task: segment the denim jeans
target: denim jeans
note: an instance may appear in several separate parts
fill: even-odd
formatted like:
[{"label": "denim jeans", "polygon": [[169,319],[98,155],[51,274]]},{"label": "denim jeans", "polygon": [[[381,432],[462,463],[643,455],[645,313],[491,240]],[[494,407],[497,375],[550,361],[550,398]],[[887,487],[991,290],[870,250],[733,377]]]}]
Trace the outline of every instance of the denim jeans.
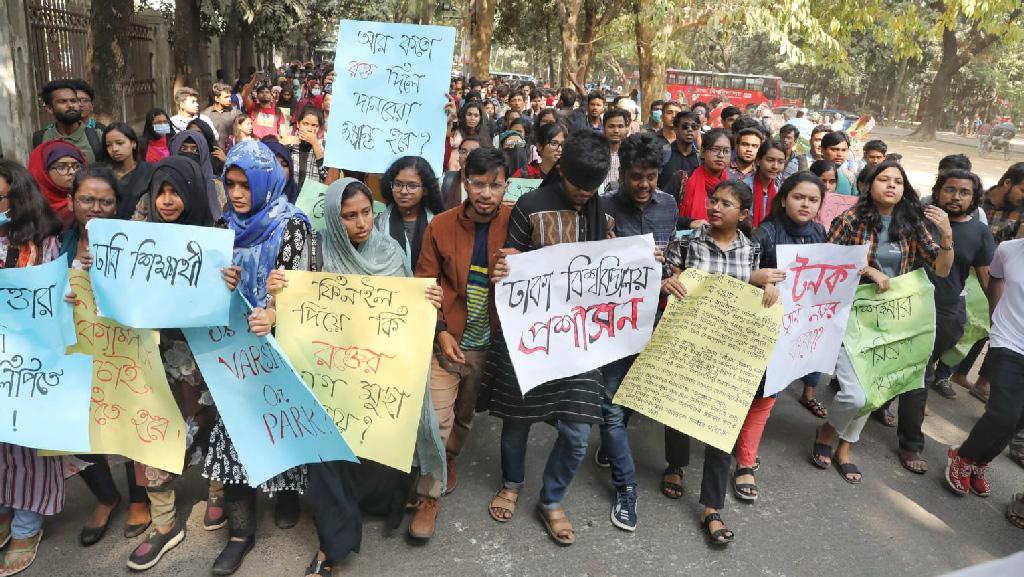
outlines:
[{"label": "denim jeans", "polygon": [[[557,429],[558,435],[549,455],[543,474],[543,484],[540,496],[542,508],[551,509],[559,507],[586,454],[592,424],[582,422],[559,419],[549,423]],[[504,419],[501,435],[501,454],[503,485],[509,489],[520,490],[525,482],[525,463],[530,429],[533,422],[514,419]]]},{"label": "denim jeans", "polygon": [[635,467],[629,443],[627,428],[628,416],[632,410],[613,403],[612,400],[617,390],[638,355],[632,355],[613,362],[601,368],[606,385],[604,402],[602,406],[603,420],[600,426],[602,449],[610,463],[613,485],[619,490],[629,486],[636,486]]},{"label": "denim jeans", "polygon": [[13,510],[13,517],[11,527],[11,537],[14,539],[27,539],[32,537],[39,533],[42,528],[44,515],[30,511],[5,507],[0,507],[0,515],[10,514]]}]

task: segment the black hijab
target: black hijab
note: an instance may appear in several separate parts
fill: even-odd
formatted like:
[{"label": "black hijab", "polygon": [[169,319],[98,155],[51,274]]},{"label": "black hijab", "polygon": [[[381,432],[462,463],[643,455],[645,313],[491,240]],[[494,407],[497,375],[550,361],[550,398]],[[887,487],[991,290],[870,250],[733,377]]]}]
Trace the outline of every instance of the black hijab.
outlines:
[{"label": "black hijab", "polygon": [[175,224],[202,226],[213,226],[215,221],[210,211],[207,195],[205,176],[201,168],[190,158],[178,156],[170,156],[155,164],[149,188],[147,203],[147,220],[150,222],[163,223],[156,206],[156,198],[165,183],[170,183],[181,198],[184,206],[183,212]]},{"label": "black hijab", "polygon": [[214,183],[215,179],[212,166],[210,150],[202,134],[186,130],[175,134],[168,147],[171,155],[182,157],[181,148],[186,141],[190,141],[197,145],[197,152],[195,156],[189,155],[184,157],[194,161],[200,169],[204,177],[206,194],[210,212],[215,221],[222,216],[223,208],[218,198],[217,190]]}]

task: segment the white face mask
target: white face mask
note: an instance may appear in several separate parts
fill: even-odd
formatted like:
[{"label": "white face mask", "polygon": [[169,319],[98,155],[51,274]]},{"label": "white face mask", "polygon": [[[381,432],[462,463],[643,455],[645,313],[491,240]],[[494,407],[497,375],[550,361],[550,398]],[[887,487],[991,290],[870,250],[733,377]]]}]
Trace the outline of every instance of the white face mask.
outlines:
[{"label": "white face mask", "polygon": [[165,123],[161,123],[159,124],[154,124],[153,127],[154,132],[158,135],[168,135],[170,132],[170,125]]},{"label": "white face mask", "polygon": [[321,94],[321,89],[319,88],[313,88],[311,91],[312,96],[320,96]]},{"label": "white face mask", "polygon": [[7,225],[10,222],[9,211],[5,211],[2,213],[0,213],[0,227]]}]

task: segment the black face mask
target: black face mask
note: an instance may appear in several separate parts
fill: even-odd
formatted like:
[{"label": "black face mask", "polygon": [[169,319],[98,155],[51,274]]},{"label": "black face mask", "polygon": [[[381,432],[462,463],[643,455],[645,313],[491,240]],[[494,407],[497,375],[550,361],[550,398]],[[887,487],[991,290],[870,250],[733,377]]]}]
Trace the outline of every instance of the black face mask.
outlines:
[{"label": "black face mask", "polygon": [[193,160],[197,165],[202,166],[202,164],[198,152],[189,152],[187,153],[179,153],[179,157],[180,156]]},{"label": "black face mask", "polygon": [[68,125],[73,124],[82,120],[82,115],[80,110],[68,110],[67,111],[61,112],[54,111],[53,116],[57,122]]}]

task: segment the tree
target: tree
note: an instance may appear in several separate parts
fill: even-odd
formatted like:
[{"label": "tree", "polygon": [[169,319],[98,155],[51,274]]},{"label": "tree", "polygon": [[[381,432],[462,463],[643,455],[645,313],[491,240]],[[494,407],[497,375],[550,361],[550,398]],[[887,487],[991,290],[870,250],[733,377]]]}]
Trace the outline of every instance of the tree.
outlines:
[{"label": "tree", "polygon": [[[560,84],[567,87],[570,83],[570,76],[575,78],[576,72],[576,52],[578,44],[577,22],[583,0],[556,0],[555,4],[558,10],[561,32],[562,60],[560,78]],[[579,80],[585,81],[585,77]]]},{"label": "tree", "polygon": [[175,5],[173,35],[174,44],[173,51],[174,75],[174,89],[193,85],[196,77],[193,67],[195,43],[201,38],[200,17],[200,9],[196,0],[176,0]]},{"label": "tree", "polygon": [[118,86],[124,91],[131,79],[124,76],[129,74],[125,52],[129,27],[124,25],[132,15],[134,10],[132,0],[92,0],[90,7],[91,24],[86,62],[96,94],[94,105],[98,118],[109,123],[120,100],[114,90]]},{"label": "tree", "polygon": [[470,47],[469,74],[481,78],[486,78],[490,72],[489,65],[495,13],[497,6],[497,0],[468,0],[467,31]]}]

